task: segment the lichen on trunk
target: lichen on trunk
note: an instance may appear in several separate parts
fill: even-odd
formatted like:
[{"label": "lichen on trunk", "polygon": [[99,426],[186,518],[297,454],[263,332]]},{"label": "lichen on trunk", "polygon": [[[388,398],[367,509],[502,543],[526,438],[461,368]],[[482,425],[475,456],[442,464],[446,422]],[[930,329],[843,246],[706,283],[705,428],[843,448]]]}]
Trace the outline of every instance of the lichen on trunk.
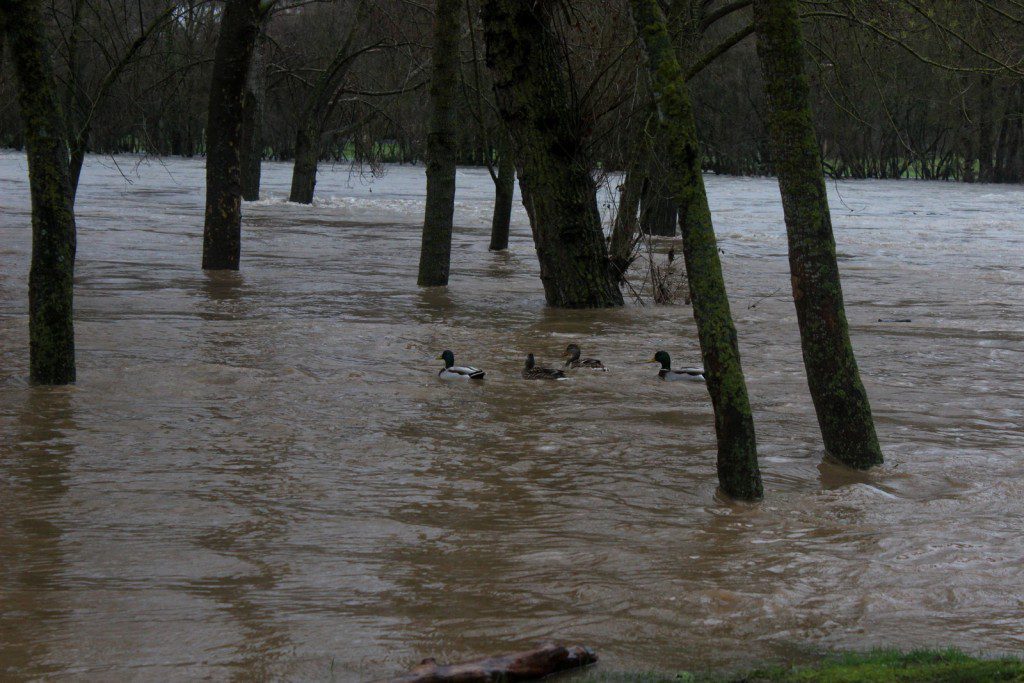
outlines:
[{"label": "lichen on trunk", "polygon": [[768,128],[774,167],[778,176],[786,222],[793,295],[797,313],[804,364],[810,390],[827,454],[844,464],[861,469],[882,463],[883,459],[874,426],[871,409],[852,348],[845,311],[821,156],[811,115],[809,85],[804,69],[804,53],[797,0],[754,0],[754,10],[757,44],[767,94]]},{"label": "lichen on trunk", "polygon": [[717,468],[721,490],[732,498],[755,501],[763,496],[763,487],[758,466],[754,425],[741,364],[736,332],[732,318],[701,170],[701,156],[693,110],[683,71],[676,56],[658,0],[631,0],[633,19],[646,48],[649,69],[659,116],[658,137],[666,144],[661,156],[668,188],[679,209],[685,263],[704,366],[707,387],[713,406],[718,449]]}]

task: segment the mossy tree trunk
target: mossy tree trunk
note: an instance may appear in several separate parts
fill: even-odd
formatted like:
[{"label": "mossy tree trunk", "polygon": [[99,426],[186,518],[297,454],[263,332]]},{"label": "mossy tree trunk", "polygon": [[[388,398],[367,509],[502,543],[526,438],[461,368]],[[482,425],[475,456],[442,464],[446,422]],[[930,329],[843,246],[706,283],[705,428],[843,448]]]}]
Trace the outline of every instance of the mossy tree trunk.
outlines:
[{"label": "mossy tree trunk", "polygon": [[207,187],[202,268],[209,270],[235,270],[239,269],[241,240],[241,151],[245,112],[245,87],[261,23],[260,0],[227,0],[221,18],[220,31],[213,64],[206,135],[207,139],[206,180]]},{"label": "mossy tree trunk", "polygon": [[242,198],[247,201],[257,201],[260,193],[263,146],[263,120],[266,89],[266,70],[265,61],[267,46],[267,40],[264,33],[266,28],[265,21],[261,26],[246,82],[244,98],[244,115],[242,137],[242,145],[240,151]]},{"label": "mossy tree trunk", "polygon": [[810,389],[827,454],[847,465],[863,469],[883,462],[866,391],[861,381],[848,330],[820,151],[815,135],[810,106],[809,84],[804,70],[804,54],[797,0],[754,0],[754,10],[758,52],[762,66],[768,105],[768,129],[774,165],[779,181],[787,229],[792,288],[798,319],[804,363]]},{"label": "mossy tree trunk", "polygon": [[437,0],[435,4],[433,31],[432,69],[430,91],[430,117],[426,153],[426,201],[417,284],[421,286],[447,286],[449,278],[456,177],[456,104],[455,99],[459,68],[459,42],[461,27],[460,21],[462,0]]},{"label": "mossy tree trunk", "polygon": [[76,377],[73,319],[73,275],[76,247],[76,233],[67,144],[64,135],[65,128],[50,59],[42,8],[39,0],[0,0],[0,34],[6,36],[17,81],[19,102],[27,155],[32,209],[32,249],[29,285],[30,380],[42,384],[59,385],[74,382]]},{"label": "mossy tree trunk", "polygon": [[709,392],[714,410],[718,452],[717,470],[721,490],[731,497],[744,500],[758,500],[764,495],[758,464],[753,420],[741,364],[736,332],[732,319],[714,231],[701,172],[701,158],[694,115],[683,71],[676,56],[658,0],[632,0],[633,19],[646,48],[649,69],[659,114],[660,139],[666,141],[662,156],[668,188],[680,211],[685,263]]},{"label": "mossy tree trunk", "polygon": [[486,46],[486,62],[492,74],[498,110],[511,135],[524,205],[530,218],[547,303],[552,306],[574,308],[619,306],[624,302],[609,264],[596,198],[596,186],[591,174],[593,164],[586,151],[584,136],[587,128],[571,110],[561,54],[552,27],[552,15],[560,10],[554,1],[484,0],[481,10]]},{"label": "mossy tree trunk", "polygon": [[511,215],[513,206],[516,170],[511,148],[507,136],[503,136],[503,141],[499,149],[498,170],[495,179],[495,200],[492,218],[491,238],[489,247],[490,251],[499,251],[508,249]]}]

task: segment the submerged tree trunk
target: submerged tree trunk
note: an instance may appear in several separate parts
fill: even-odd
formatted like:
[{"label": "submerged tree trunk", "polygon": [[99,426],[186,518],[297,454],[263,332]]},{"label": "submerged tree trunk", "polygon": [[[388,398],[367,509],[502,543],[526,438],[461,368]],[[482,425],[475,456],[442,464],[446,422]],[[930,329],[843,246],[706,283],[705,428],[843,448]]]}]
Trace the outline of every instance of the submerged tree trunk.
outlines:
[{"label": "submerged tree trunk", "polygon": [[43,15],[39,0],[0,0],[0,35],[6,36],[18,84],[18,96],[27,152],[32,209],[32,251],[29,281],[30,380],[36,383],[58,385],[74,382],[76,377],[73,320],[73,274],[76,246],[76,232],[65,130],[47,43]]},{"label": "submerged tree trunk", "polygon": [[660,137],[666,141],[664,156],[665,179],[679,208],[685,264],[705,370],[706,383],[713,405],[718,446],[717,471],[722,492],[737,499],[758,500],[764,495],[758,464],[754,426],[741,364],[736,332],[732,319],[702,175],[695,119],[683,71],[675,55],[658,0],[632,0],[633,17],[638,31],[646,46],[649,70],[660,116]]},{"label": "submerged tree trunk", "polygon": [[619,190],[619,202],[613,226],[609,250],[609,257],[612,268],[621,280],[625,280],[625,274],[632,261],[634,241],[638,226],[638,214],[644,181],[644,175],[635,160],[627,170]]},{"label": "submerged tree trunk", "polygon": [[210,270],[226,269],[237,270],[239,266],[241,234],[241,173],[240,152],[243,131],[245,86],[261,21],[260,0],[227,0],[221,19],[221,25],[213,66],[206,134],[207,140],[206,181],[207,187],[202,268]]},{"label": "submerged tree trunk", "polygon": [[492,218],[492,226],[489,250],[494,251],[499,251],[508,249],[511,215],[513,205],[515,182],[515,163],[507,137],[499,149],[498,172],[495,181],[495,200]]},{"label": "submerged tree trunk", "polygon": [[754,10],[758,52],[762,66],[768,103],[768,131],[785,212],[793,293],[799,324],[804,363],[811,393],[827,453],[848,466],[864,469],[883,462],[870,408],[849,337],[822,164],[811,115],[797,0],[754,0]]},{"label": "submerged tree trunk", "polygon": [[321,132],[316,122],[307,122],[306,126],[301,124],[296,134],[293,170],[289,201],[304,204],[311,204],[314,195],[320,148],[320,142]]},{"label": "submerged tree trunk", "polygon": [[430,126],[427,138],[426,189],[426,202],[419,265],[418,286],[447,286],[449,277],[453,219],[456,184],[456,106],[455,97],[458,77],[461,0],[436,0],[433,31],[432,72],[430,91]]},{"label": "submerged tree trunk", "polygon": [[651,164],[651,168],[642,190],[640,204],[640,229],[643,234],[662,237],[674,237],[676,232],[678,209],[676,203],[672,198],[664,173],[663,163],[657,162]]},{"label": "submerged tree trunk", "polygon": [[563,64],[549,14],[559,11],[556,2],[525,3],[518,0],[484,0],[481,10],[486,44],[486,62],[492,74],[499,112],[512,137],[524,204],[530,219],[548,305],[573,308],[620,306],[624,302],[609,264],[596,198],[596,186],[591,174],[592,160],[588,158],[582,137],[585,126],[575,119],[570,108]]},{"label": "submerged tree trunk", "polygon": [[246,82],[244,98],[244,114],[240,157],[242,198],[247,201],[255,201],[259,199],[261,179],[261,167],[263,148],[262,132],[266,83],[265,65],[266,39],[264,35],[265,23],[261,26]]}]

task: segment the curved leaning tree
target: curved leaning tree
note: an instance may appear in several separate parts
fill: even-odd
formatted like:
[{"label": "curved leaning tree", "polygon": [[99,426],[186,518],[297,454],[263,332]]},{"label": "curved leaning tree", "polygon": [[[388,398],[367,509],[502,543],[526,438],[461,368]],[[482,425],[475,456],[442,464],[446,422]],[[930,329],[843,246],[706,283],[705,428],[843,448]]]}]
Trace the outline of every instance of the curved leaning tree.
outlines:
[{"label": "curved leaning tree", "polygon": [[722,491],[734,498],[754,501],[763,497],[763,487],[758,464],[753,420],[741,364],[736,331],[732,318],[714,230],[701,170],[701,156],[694,113],[686,83],[686,78],[668,33],[665,17],[657,0],[632,0],[631,7],[638,34],[646,47],[647,59],[657,110],[659,140],[663,142],[662,159],[669,196],[678,207],[687,275],[705,370],[707,388],[713,403],[718,450],[718,476]]},{"label": "curved leaning tree", "polygon": [[761,62],[768,104],[768,131],[785,213],[793,294],[798,318],[805,370],[827,454],[850,467],[865,469],[884,461],[874,427],[871,409],[852,348],[845,311],[822,162],[811,115],[809,85],[804,70],[804,54],[797,0],[757,0],[753,2],[758,54]]}]

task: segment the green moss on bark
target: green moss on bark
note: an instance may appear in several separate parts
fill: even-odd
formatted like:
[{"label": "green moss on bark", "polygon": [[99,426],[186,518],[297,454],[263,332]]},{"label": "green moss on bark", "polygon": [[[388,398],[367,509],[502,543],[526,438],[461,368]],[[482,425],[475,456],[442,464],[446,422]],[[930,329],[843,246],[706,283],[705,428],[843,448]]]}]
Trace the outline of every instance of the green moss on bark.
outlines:
[{"label": "green moss on bark", "polygon": [[804,68],[804,55],[797,0],[754,0],[754,10],[758,52],[764,77],[768,106],[768,129],[774,166],[778,176],[786,221],[793,295],[800,329],[803,357],[810,390],[827,454],[845,464],[862,470],[884,461],[874,427],[871,409],[860,375],[850,340],[821,158],[811,117],[809,87]]},{"label": "green moss on bark", "polygon": [[492,75],[499,112],[511,135],[525,208],[530,218],[546,299],[550,306],[573,308],[622,306],[623,298],[609,264],[596,198],[596,188],[591,172],[593,166],[583,143],[589,127],[575,117],[569,105],[568,87],[550,13],[558,10],[555,2],[528,3],[517,0],[484,0],[481,10],[486,42],[486,60]]},{"label": "green moss on bark", "polygon": [[713,404],[718,445],[718,475],[722,491],[737,499],[756,500],[764,495],[758,464],[753,421],[714,231],[702,176],[695,119],[683,71],[676,56],[658,0],[633,0],[631,4],[635,23],[646,48],[651,79],[659,116],[659,138],[666,143],[661,155],[670,194],[678,205],[685,263],[709,392]]}]

